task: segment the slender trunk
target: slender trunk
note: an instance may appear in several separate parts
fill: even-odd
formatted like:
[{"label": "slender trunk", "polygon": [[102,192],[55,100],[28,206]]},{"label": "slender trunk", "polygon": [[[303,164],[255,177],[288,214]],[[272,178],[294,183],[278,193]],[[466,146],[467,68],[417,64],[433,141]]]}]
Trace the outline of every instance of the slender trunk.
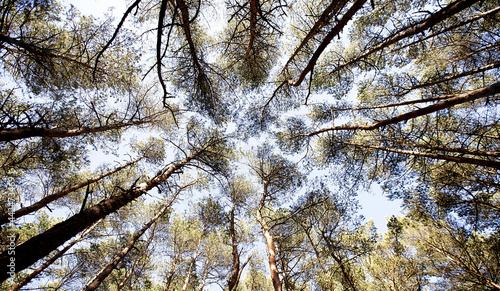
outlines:
[{"label": "slender trunk", "polygon": [[237,246],[238,246],[237,238],[235,228],[235,203],[233,200],[233,203],[230,214],[230,232],[232,244],[232,256],[233,260],[231,274],[227,285],[225,289],[227,291],[232,291],[236,289],[238,282],[238,276],[240,272],[240,259]]},{"label": "slender trunk", "polygon": [[261,213],[264,206],[267,195],[267,188],[268,182],[264,180],[264,190],[263,195],[260,201],[258,210],[256,216],[256,220],[260,223],[263,234],[266,241],[268,255],[268,259],[273,286],[275,291],[281,291],[282,289],[276,262],[276,257],[275,248],[272,235],[270,233],[270,228],[267,223],[263,218]]},{"label": "slender trunk", "polygon": [[300,223],[299,224],[300,226],[304,231],[308,240],[308,241],[313,249],[314,252],[317,260],[329,284],[329,288],[331,291],[335,290],[333,288],[333,283],[330,277],[327,273],[328,273],[325,267],[318,250],[315,245],[313,240],[309,233],[304,226]]},{"label": "slender trunk", "polygon": [[165,212],[167,210],[168,210],[180,192],[187,187],[192,185],[192,184],[181,187],[177,190],[173,196],[166,205],[164,205],[160,211],[146,224],[136,233],[134,235],[128,243],[122,250],[100,273],[95,276],[93,280],[86,285],[82,290],[89,291],[95,290],[109,275],[116,267],[121,260],[127,255],[134,246],[137,241]]},{"label": "slender trunk", "polygon": [[199,240],[197,246],[195,253],[193,257],[189,266],[188,273],[186,276],[182,290],[182,291],[186,291],[188,287],[189,282],[194,268],[194,266],[199,255],[199,251],[200,251],[204,236],[202,235]]},{"label": "slender trunk", "polygon": [[202,281],[198,290],[199,291],[203,291],[204,285],[205,287],[207,277],[208,275],[209,265],[209,261],[208,256],[205,261],[205,265],[203,274]]},{"label": "slender trunk", "polygon": [[[71,238],[100,219],[118,210],[142,195],[154,187],[165,181],[175,172],[182,168],[192,160],[201,155],[203,151],[198,151],[170,167],[162,174],[136,186],[136,187],[122,192],[122,194],[108,198],[95,205],[84,210],[62,222],[57,224],[48,230],[28,240],[16,248],[16,254],[15,258],[16,266],[16,272],[22,271],[37,261],[45,256]],[[12,256],[8,254],[8,249],[0,254],[0,280],[2,282],[8,278],[8,264]]]},{"label": "slender trunk", "polygon": [[427,144],[419,144],[407,142],[406,140],[394,139],[382,139],[382,141],[389,141],[398,143],[407,146],[417,148],[421,148],[439,151],[449,152],[453,152],[458,153],[470,155],[490,157],[500,157],[500,151],[488,151],[471,149],[463,148],[452,148],[448,147],[431,145]]},{"label": "slender trunk", "polygon": [[0,130],[0,141],[10,141],[34,137],[56,137],[61,138],[77,136],[90,133],[95,133],[102,132],[110,130],[118,129],[131,126],[136,125],[146,124],[152,122],[149,120],[143,120],[139,121],[135,121],[103,126],[93,127],[82,127],[74,129],[48,128],[20,127],[22,128]]},{"label": "slender trunk", "polygon": [[[47,196],[43,198],[39,201],[29,206],[20,209],[14,212],[14,218],[18,218],[31,213],[38,210],[52,202],[73,192],[77,190],[85,187],[100,180],[117,172],[140,161],[143,157],[137,159],[107,172],[106,172],[99,176],[90,179],[84,182],[79,183]],[[2,215],[0,218],[0,225],[7,223],[9,220],[9,215]]]},{"label": "slender trunk", "polygon": [[416,44],[444,33],[455,29],[461,27],[478,20],[495,14],[499,12],[500,11],[500,7],[496,7],[496,8],[490,10],[483,13],[481,13],[472,18],[462,22],[456,24],[446,28],[442,30],[428,35],[423,38],[417,40],[409,43],[400,47],[394,49],[388,52],[388,54],[393,54],[400,50],[405,48]]},{"label": "slender trunk", "polygon": [[423,157],[440,160],[444,160],[459,163],[471,164],[494,168],[496,169],[500,169],[500,162],[488,160],[484,160],[472,158],[460,157],[438,154],[424,152],[420,152],[390,148],[385,147],[362,144],[346,142],[342,142],[343,144],[362,147],[372,149],[379,150],[401,154]]},{"label": "slender trunk", "polygon": [[491,85],[465,93],[453,95],[449,98],[435,104],[399,115],[395,117],[380,121],[374,124],[368,125],[351,125],[335,126],[321,129],[317,131],[307,134],[300,134],[293,137],[292,138],[303,136],[314,136],[328,131],[345,130],[374,130],[389,125],[409,120],[435,112],[460,104],[473,101],[482,98],[491,96],[500,93],[500,81]]},{"label": "slender trunk", "polygon": [[259,6],[259,0],[249,0],[250,6],[250,23],[249,30],[250,34],[249,37],[248,46],[246,50],[246,54],[247,58],[248,58],[253,55],[254,51],[254,43],[256,39],[257,35],[256,30],[257,32],[256,24],[257,26],[257,17]]},{"label": "slender trunk", "polygon": [[346,4],[348,0],[342,0],[340,1],[331,1],[330,5],[326,8],[305,37],[304,37],[299,45],[292,54],[289,58],[287,62],[284,67],[284,70],[286,70],[295,57],[305,46],[312,38],[318,34],[323,27],[329,24],[334,15],[336,15]]},{"label": "slender trunk", "polygon": [[167,278],[166,286],[164,290],[164,291],[168,291],[173,280],[173,277],[175,273],[175,269],[179,260],[180,254],[180,250],[175,256],[171,267],[169,271],[169,275]]},{"label": "slender trunk", "polygon": [[330,256],[338,263],[339,267],[341,270],[343,278],[344,278],[349,286],[352,290],[353,291],[357,291],[357,289],[354,284],[352,280],[351,276],[345,266],[345,264],[341,258],[335,254],[334,249],[329,240],[325,235],[326,234],[322,233],[322,236],[327,245],[327,247],[330,253]]},{"label": "slender trunk", "polygon": [[53,263],[59,258],[63,256],[69,249],[79,242],[97,226],[102,220],[101,218],[100,220],[83,232],[75,239],[60,251],[58,252],[52,257],[48,260],[42,265],[36,269],[21,281],[13,286],[9,291],[16,291],[30,282],[34,278],[48,267]]},{"label": "slender trunk", "polygon": [[343,29],[352,18],[356,12],[360,10],[367,0],[357,0],[349,9],[343,16],[341,20],[337,24],[325,37],[312,56],[306,67],[302,72],[300,76],[296,81],[291,84],[294,86],[299,86],[305,78],[308,73],[312,71],[316,63],[320,56],[336,35],[337,37]]},{"label": "slender trunk", "polygon": [[480,0],[457,0],[440,10],[432,14],[427,19],[418,22],[406,28],[401,32],[398,33],[387,40],[379,44],[345,63],[335,68],[331,73],[332,74],[338,72],[344,68],[351,65],[360,60],[376,52],[380,51],[401,40],[423,32],[437,24],[471,6]]},{"label": "slender trunk", "polygon": [[156,225],[155,225],[149,235],[146,245],[142,251],[140,255],[140,258],[134,261],[134,263],[122,281],[118,286],[117,291],[122,290],[125,286],[126,282],[131,278],[134,271],[137,266],[142,260],[153,239],[156,227]]}]

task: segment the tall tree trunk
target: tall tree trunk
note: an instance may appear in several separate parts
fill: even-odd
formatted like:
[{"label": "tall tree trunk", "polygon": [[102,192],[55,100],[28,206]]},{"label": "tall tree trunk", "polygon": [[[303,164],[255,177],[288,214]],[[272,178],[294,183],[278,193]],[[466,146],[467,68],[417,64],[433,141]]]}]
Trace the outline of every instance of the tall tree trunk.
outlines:
[{"label": "tall tree trunk", "polygon": [[146,244],[142,251],[141,250],[140,258],[134,261],[134,263],[126,275],[124,279],[120,283],[117,288],[118,291],[122,290],[125,286],[126,282],[132,277],[134,271],[137,266],[142,260],[152,241],[154,237],[156,226],[156,224],[151,231]]},{"label": "tall tree trunk", "polygon": [[401,154],[422,157],[439,160],[444,160],[458,163],[471,164],[500,169],[500,162],[496,161],[471,158],[456,156],[451,156],[447,155],[430,153],[426,152],[421,152],[405,150],[394,148],[383,147],[364,144],[346,142],[342,142],[343,144],[360,147],[371,149],[379,150]]},{"label": "tall tree trunk", "polygon": [[[203,149],[192,154],[181,161],[169,167],[164,173],[134,187],[124,192],[120,195],[114,196],[102,201],[96,205],[88,208],[62,222],[57,224],[48,230],[28,240],[16,248],[15,262],[16,268],[16,272],[22,271],[37,261],[45,256],[71,238],[100,219],[118,210],[154,187],[167,180],[173,173],[182,168],[191,161],[202,154]],[[5,281],[8,277],[8,265],[12,256],[5,250],[0,256],[0,281]]]},{"label": "tall tree trunk", "polygon": [[164,290],[165,291],[169,291],[170,286],[173,280],[173,277],[175,273],[175,269],[179,260],[180,254],[180,250],[175,256],[171,267],[169,271],[169,274],[167,278],[166,286]]},{"label": "tall tree trunk", "polygon": [[347,4],[348,0],[342,0],[338,1],[332,1],[323,12],[322,14],[315,23],[308,33],[302,40],[301,42],[289,58],[287,62],[284,67],[283,71],[285,71],[298,53],[302,50],[309,41],[318,34],[323,27],[329,24],[332,18]]},{"label": "tall tree trunk", "polygon": [[301,134],[291,137],[293,138],[303,136],[312,136],[320,134],[324,132],[340,130],[374,130],[389,125],[409,120],[435,112],[457,105],[494,95],[500,93],[500,81],[491,85],[465,93],[453,95],[438,103],[403,114],[369,125],[348,125],[336,126],[325,128],[306,134]]},{"label": "tall tree trunk", "polygon": [[480,0],[458,0],[451,3],[447,6],[436,12],[431,14],[428,18],[418,22],[404,29],[403,31],[398,33],[387,40],[377,45],[345,63],[335,68],[331,73],[332,74],[338,72],[342,69],[353,64],[374,53],[380,51],[401,40],[423,32],[437,24],[471,6]]},{"label": "tall tree trunk", "polygon": [[238,284],[238,276],[240,272],[240,259],[238,251],[238,245],[236,233],[235,228],[235,210],[236,204],[233,200],[233,203],[230,214],[230,232],[232,244],[232,256],[233,260],[231,274],[226,287],[224,291],[232,291],[236,289]]},{"label": "tall tree trunk", "polygon": [[356,12],[360,10],[367,0],[357,0],[349,9],[343,16],[341,20],[337,24],[325,37],[321,43],[313,54],[307,65],[301,73],[300,77],[294,82],[290,82],[294,86],[299,86],[305,78],[308,73],[312,71],[316,63],[323,52],[334,38],[335,36],[339,35],[344,28],[347,24],[352,18]]},{"label": "tall tree trunk", "polygon": [[[73,192],[77,190],[85,187],[102,179],[115,173],[140,161],[144,157],[142,157],[109,171],[102,174],[98,176],[64,189],[53,194],[47,196],[43,198],[39,201],[29,206],[20,209],[14,212],[14,218],[18,218],[31,213],[38,210],[52,202]],[[9,215],[2,215],[0,218],[0,225],[7,223],[9,220]]]},{"label": "tall tree trunk", "polygon": [[168,203],[162,207],[160,211],[146,224],[136,233],[118,255],[103,269],[102,269],[100,273],[95,276],[93,280],[86,285],[82,290],[88,291],[92,291],[96,289],[109,275],[116,267],[121,260],[127,255],[134,246],[137,241],[165,212],[172,204],[180,192],[193,184],[189,184],[178,189]]},{"label": "tall tree trunk", "polygon": [[56,137],[61,138],[77,136],[90,133],[95,133],[127,127],[135,125],[140,125],[152,122],[148,119],[149,120],[134,121],[121,123],[117,124],[94,127],[81,127],[73,129],[51,128],[44,128],[24,127],[13,129],[8,129],[0,130],[0,141],[10,141],[29,138],[34,137]]},{"label": "tall tree trunk", "polygon": [[264,190],[263,195],[260,201],[258,210],[256,216],[257,220],[261,226],[262,232],[266,241],[268,255],[268,259],[273,286],[275,291],[280,291],[282,290],[281,286],[281,282],[279,276],[279,274],[276,263],[276,257],[275,248],[272,235],[270,233],[270,228],[267,223],[263,218],[261,213],[263,208],[265,204],[265,200],[267,197],[267,193],[268,182],[264,180]]},{"label": "tall tree trunk", "polygon": [[202,234],[199,239],[195,253],[192,259],[191,260],[188,271],[188,273],[186,276],[183,287],[182,286],[182,291],[186,291],[188,287],[189,282],[193,272],[194,266],[199,255],[199,251],[200,251],[204,236],[203,234]]},{"label": "tall tree trunk", "polygon": [[9,291],[16,291],[18,290],[30,282],[34,278],[37,276],[53,263],[59,258],[63,256],[70,248],[80,241],[98,225],[102,220],[101,218],[100,220],[83,232],[75,239],[60,251],[58,252],[52,257],[39,267],[36,269],[21,281],[13,286]]},{"label": "tall tree trunk", "polygon": [[203,291],[204,286],[206,285],[206,281],[208,274],[209,269],[209,265],[210,261],[209,262],[208,256],[205,260],[203,275],[201,284],[200,285],[198,291]]}]

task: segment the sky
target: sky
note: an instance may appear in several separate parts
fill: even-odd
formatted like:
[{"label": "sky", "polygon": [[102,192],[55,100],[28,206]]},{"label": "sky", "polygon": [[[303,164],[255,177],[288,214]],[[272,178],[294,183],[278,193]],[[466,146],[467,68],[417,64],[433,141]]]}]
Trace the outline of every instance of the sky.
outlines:
[{"label": "sky", "polygon": [[[360,209],[360,213],[368,220],[372,219],[379,232],[384,233],[387,229],[387,219],[393,215],[401,215],[401,201],[390,201],[385,197],[384,197],[379,185],[374,185],[367,191],[361,191],[358,196],[362,209]],[[115,18],[115,23],[121,19],[121,17],[127,8],[127,1],[121,0],[63,0],[63,3],[74,5],[83,15],[92,15],[101,19],[106,13],[110,13]],[[94,156],[93,160],[102,162],[106,160],[107,156],[97,153]],[[110,160],[105,162],[112,162],[116,160],[116,156],[108,156]]]}]

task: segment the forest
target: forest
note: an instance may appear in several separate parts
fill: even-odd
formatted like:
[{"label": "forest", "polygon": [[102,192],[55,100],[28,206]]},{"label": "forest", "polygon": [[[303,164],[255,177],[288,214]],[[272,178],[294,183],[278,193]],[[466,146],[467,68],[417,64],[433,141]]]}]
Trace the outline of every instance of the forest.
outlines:
[{"label": "forest", "polygon": [[[303,291],[500,290],[500,28],[500,0],[126,0],[124,13],[88,16],[63,0],[1,0],[0,9],[0,280],[0,290],[146,290]],[[383,190],[375,199],[401,201],[402,213],[387,218],[387,232],[379,231],[373,221],[361,216],[360,193],[377,187]]]}]

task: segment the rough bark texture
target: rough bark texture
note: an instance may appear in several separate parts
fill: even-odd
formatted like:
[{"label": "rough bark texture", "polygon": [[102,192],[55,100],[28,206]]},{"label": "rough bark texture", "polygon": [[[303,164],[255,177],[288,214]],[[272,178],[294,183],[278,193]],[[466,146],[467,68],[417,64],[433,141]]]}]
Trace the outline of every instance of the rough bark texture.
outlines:
[{"label": "rough bark texture", "polygon": [[[14,218],[18,218],[38,210],[52,202],[73,192],[77,190],[85,187],[100,180],[117,172],[125,168],[138,162],[144,158],[140,158],[135,160],[102,174],[102,175],[93,178],[64,189],[51,195],[45,197],[39,201],[29,206],[20,209],[14,212]],[[2,215],[0,218],[0,225],[7,223],[9,220],[9,215]]]},{"label": "rough bark texture", "polygon": [[417,117],[422,116],[448,108],[460,104],[491,96],[500,93],[500,82],[498,82],[488,86],[462,94],[458,94],[432,105],[403,114],[397,116],[392,118],[381,121],[371,125],[349,125],[328,127],[308,134],[302,134],[294,137],[305,136],[314,136],[328,131],[343,130],[374,130],[387,125],[394,124],[412,119]]},{"label": "rough bark texture", "polygon": [[80,241],[98,225],[102,220],[102,219],[80,234],[80,236],[75,239],[60,251],[58,252],[52,257],[39,267],[36,269],[21,281],[13,286],[9,291],[16,291],[18,290],[30,282],[34,278],[37,276],[53,263],[59,258],[63,256],[70,248]]},{"label": "rough bark texture", "polygon": [[[44,257],[61,245],[100,219],[118,210],[154,187],[167,180],[173,173],[182,168],[192,160],[201,155],[202,150],[189,156],[168,168],[166,172],[131,189],[123,192],[121,195],[114,196],[86,209],[62,222],[57,224],[48,230],[32,238],[20,245],[16,247],[15,262],[16,268],[16,272],[22,271],[40,259]],[[8,254],[8,249],[0,255],[0,280],[2,282],[8,278],[8,265],[12,256]]]},{"label": "rough bark texture", "polygon": [[101,126],[97,127],[82,127],[74,129],[48,128],[40,128],[26,127],[11,129],[0,130],[0,141],[10,141],[34,137],[56,137],[60,138],[77,136],[85,134],[102,132],[110,130],[118,129],[135,125],[139,125],[149,123],[151,122],[148,120],[143,120],[141,121],[127,122],[118,124]]},{"label": "rough bark texture", "polygon": [[102,269],[100,273],[95,276],[93,280],[86,285],[83,290],[88,291],[95,290],[109,275],[116,267],[121,260],[127,255],[134,246],[137,241],[170,207],[178,195],[185,187],[182,187],[176,192],[166,205],[164,205],[158,213],[146,224],[137,232],[134,235],[124,248],[118,254],[106,267]]},{"label": "rough bark texture", "polygon": [[262,232],[266,241],[267,250],[268,254],[268,259],[273,286],[275,291],[281,291],[282,289],[276,262],[276,254],[274,245],[273,238],[270,232],[270,228],[266,221],[263,218],[261,213],[264,206],[267,195],[267,182],[264,182],[264,192],[259,204],[259,207],[256,216],[257,220],[261,226]]}]

